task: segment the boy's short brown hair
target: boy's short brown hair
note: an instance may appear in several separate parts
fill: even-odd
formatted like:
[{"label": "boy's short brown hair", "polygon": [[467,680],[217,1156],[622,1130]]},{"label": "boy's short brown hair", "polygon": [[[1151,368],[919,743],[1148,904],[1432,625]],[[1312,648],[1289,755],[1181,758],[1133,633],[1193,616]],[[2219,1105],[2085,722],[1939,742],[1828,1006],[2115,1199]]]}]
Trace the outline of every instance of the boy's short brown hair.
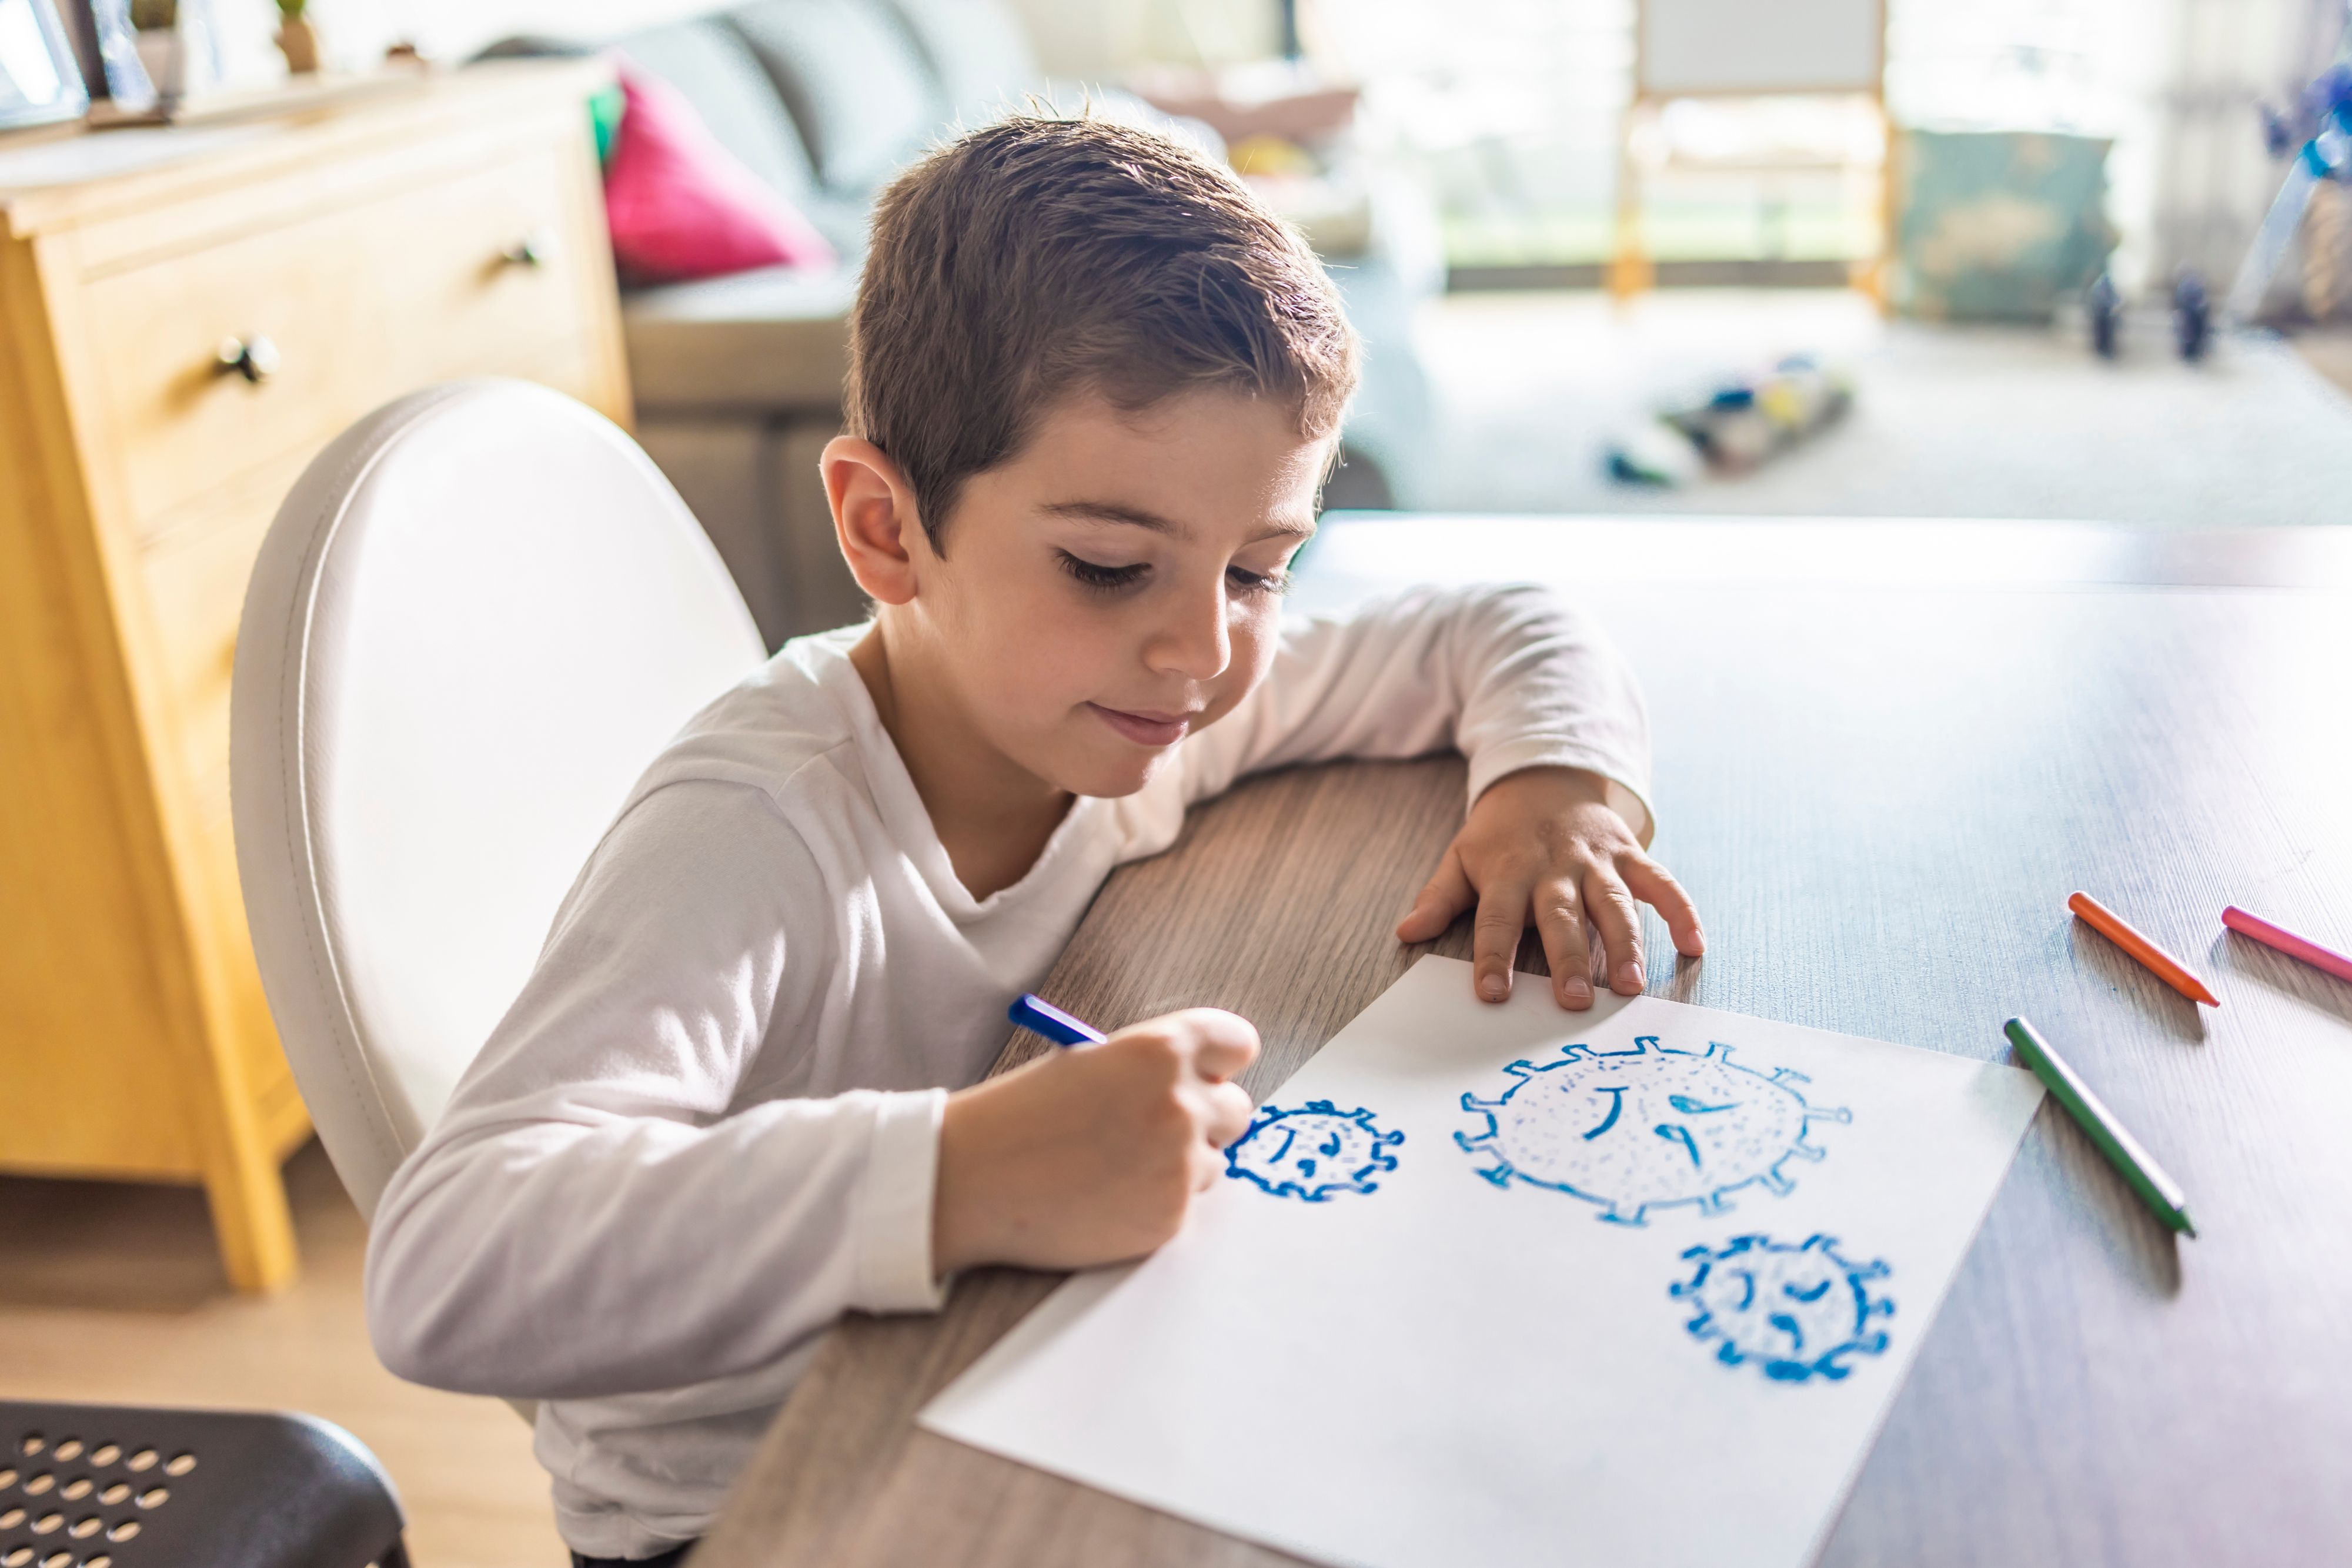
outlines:
[{"label": "boy's short brown hair", "polygon": [[1356,382],[1357,346],[1332,285],[1299,235],[1265,208],[1234,174],[1164,136],[1097,118],[1018,114],[970,132],[929,153],[899,176],[881,196],[852,321],[845,400],[848,432],[880,447],[906,474],[934,549],[965,479],[1015,456],[1052,402],[1076,392],[1098,392],[1129,413],[1192,389],[1223,388],[1282,400],[1306,440],[1330,434]]}]

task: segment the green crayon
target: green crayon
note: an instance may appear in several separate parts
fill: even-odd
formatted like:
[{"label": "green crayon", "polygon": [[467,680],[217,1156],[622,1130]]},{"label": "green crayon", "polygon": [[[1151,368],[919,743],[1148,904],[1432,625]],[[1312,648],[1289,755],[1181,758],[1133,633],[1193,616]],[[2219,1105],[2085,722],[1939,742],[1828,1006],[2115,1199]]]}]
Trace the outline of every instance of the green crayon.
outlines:
[{"label": "green crayon", "polygon": [[2197,1236],[2186,1209],[2185,1193],[2023,1018],[2011,1018],[2003,1027],[2017,1053],[2168,1228]]}]

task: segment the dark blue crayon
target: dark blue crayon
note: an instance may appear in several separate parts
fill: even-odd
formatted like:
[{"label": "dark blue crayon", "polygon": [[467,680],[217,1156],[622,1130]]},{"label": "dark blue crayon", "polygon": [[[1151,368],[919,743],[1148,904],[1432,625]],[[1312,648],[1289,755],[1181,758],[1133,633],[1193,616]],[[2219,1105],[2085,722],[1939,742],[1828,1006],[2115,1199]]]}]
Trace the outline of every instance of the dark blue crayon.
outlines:
[{"label": "dark blue crayon", "polygon": [[1102,1042],[1108,1038],[1097,1030],[1033,994],[1024,993],[1014,1001],[1007,1011],[1012,1021],[1038,1034],[1063,1047]]}]

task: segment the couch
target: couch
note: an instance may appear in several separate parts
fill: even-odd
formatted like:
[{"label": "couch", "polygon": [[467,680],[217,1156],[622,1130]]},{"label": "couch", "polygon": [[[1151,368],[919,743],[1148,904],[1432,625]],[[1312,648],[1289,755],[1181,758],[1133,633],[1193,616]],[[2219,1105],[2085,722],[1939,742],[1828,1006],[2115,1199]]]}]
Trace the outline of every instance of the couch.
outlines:
[{"label": "couch", "polygon": [[[1034,92],[1066,108],[1087,94],[1103,110],[1214,143],[1206,127],[1169,118],[1128,95],[1050,80],[1039,68],[1021,24],[1000,0],[761,0],[623,37],[614,46],[632,63],[679,89],[730,152],[811,219],[840,252],[839,266],[822,274],[773,269],[628,292],[623,308],[641,442],[710,532],[769,643],[856,619],[864,606],[835,549],[816,458],[840,425],[848,319],[873,197],[899,168],[946,131],[980,122]],[[1343,465],[1327,492],[1327,505],[1386,507],[1412,500],[1430,420],[1427,384],[1410,331],[1414,301],[1443,285],[1433,223],[1413,192],[1340,164],[1301,223],[1331,270],[1366,345],[1365,377],[1343,434]]]}]

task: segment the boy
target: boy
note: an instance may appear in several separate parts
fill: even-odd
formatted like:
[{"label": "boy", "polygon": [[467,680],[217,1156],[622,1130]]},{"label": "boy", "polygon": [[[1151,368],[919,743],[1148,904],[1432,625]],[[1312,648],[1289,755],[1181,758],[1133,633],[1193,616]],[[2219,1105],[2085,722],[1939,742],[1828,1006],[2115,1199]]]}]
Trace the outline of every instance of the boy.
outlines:
[{"label": "boy", "polygon": [[561,909],[534,974],[383,1200],[370,1251],[369,1318],[379,1354],[404,1377],[540,1402],[536,1440],[575,1560],[661,1562],[701,1533],[826,1326],[844,1311],[931,1311],[955,1270],[987,1262],[1076,1269],[1143,1254],[1174,1233],[1251,1112],[1234,1079],[1257,1049],[1248,1022],[1206,1009],[1154,1019],[984,1083],[1011,998],[1043,977],[1110,869],[1171,843],[1186,806],[1250,770],[1336,755],[1407,756],[1456,744],[1471,759],[1466,825],[1396,935],[1422,941],[1475,904],[1477,993],[1500,1000],[1524,925],[1538,925],[1561,1006],[1589,1007],[1596,964],[1620,992],[1642,987],[1635,897],[1657,904],[1685,953],[1702,946],[1692,905],[1644,853],[1646,733],[1636,691],[1597,633],[1534,590],[1421,595],[1282,633],[1276,601],[1332,457],[1357,350],[1315,258],[1228,173],[1151,134],[1103,122],[1020,117],[975,131],[910,169],[882,198],[853,324],[848,430],[822,458],[842,550],[877,612],[871,624],[799,640],[695,719],[641,779]]}]

